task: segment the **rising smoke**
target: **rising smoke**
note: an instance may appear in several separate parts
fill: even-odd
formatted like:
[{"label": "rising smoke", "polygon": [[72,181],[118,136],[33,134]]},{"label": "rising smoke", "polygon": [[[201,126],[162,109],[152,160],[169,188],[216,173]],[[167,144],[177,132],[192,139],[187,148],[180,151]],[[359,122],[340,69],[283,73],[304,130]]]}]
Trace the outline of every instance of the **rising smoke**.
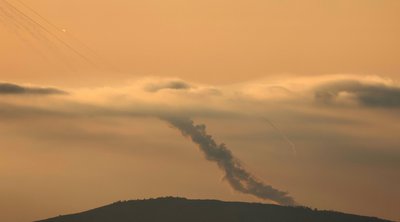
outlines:
[{"label": "rising smoke", "polygon": [[[278,190],[269,185],[267,185],[258,180],[249,172],[243,167],[239,160],[235,158],[231,151],[223,144],[217,144],[211,136],[207,134],[205,125],[195,125],[191,119],[180,117],[173,117],[164,115],[160,118],[169,123],[176,128],[180,130],[185,137],[190,137],[193,142],[197,144],[204,154],[207,160],[215,162],[225,173],[225,178],[233,189],[242,193],[250,194],[262,199],[271,200],[282,205],[295,205],[295,201],[287,193]],[[15,94],[34,94],[38,95],[61,94],[67,94],[67,92],[55,88],[35,87],[26,87],[15,84],[7,83],[0,83],[0,95]],[[0,110],[0,113],[7,113],[7,110]]]},{"label": "rising smoke", "polygon": [[295,205],[296,203],[292,197],[286,192],[280,191],[256,179],[254,175],[247,171],[238,160],[234,156],[230,150],[223,144],[217,144],[211,136],[207,134],[205,125],[195,125],[191,119],[178,117],[163,117],[163,119],[179,130],[183,136],[188,137],[196,144],[199,146],[200,150],[204,153],[207,160],[216,162],[219,168],[223,170],[225,174],[225,178],[233,189],[246,194],[250,194],[262,199],[271,200],[282,205]]}]

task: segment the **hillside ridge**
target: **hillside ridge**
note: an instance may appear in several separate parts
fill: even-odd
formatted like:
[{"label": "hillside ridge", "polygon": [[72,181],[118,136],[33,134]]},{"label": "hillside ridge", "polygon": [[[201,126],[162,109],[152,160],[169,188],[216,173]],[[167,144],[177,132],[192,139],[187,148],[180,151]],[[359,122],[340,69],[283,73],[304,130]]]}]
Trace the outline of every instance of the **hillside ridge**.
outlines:
[{"label": "hillside ridge", "polygon": [[380,219],[376,217],[363,216],[333,211],[312,209],[307,207],[299,206],[294,207],[260,203],[240,202],[230,202],[218,200],[198,199],[188,199],[180,197],[162,197],[160,198],[155,198],[139,200],[118,201],[108,205],[79,213],[61,216],[37,221],[38,222],[130,222],[134,221],[147,222],[165,221],[166,222],[184,222],[188,221],[195,222],[201,222],[205,221],[210,222],[256,222],[260,221],[267,222],[336,222],[389,222],[389,220]]}]

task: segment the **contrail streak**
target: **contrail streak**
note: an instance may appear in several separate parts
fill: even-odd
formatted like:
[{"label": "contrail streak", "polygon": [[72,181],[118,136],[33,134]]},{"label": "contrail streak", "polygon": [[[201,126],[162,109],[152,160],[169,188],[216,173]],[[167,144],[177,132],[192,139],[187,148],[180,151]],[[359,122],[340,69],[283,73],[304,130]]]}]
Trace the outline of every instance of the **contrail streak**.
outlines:
[{"label": "contrail streak", "polygon": [[[64,35],[68,37],[76,43],[77,43],[88,52],[92,55],[92,59],[97,60],[95,65],[98,65],[102,63],[106,64],[105,66],[114,70],[119,71],[115,66],[105,59],[94,50],[78,38],[61,28],[57,25],[42,15],[37,11],[22,1],[20,0],[14,0],[24,7],[30,11],[39,18],[46,23],[55,30]],[[91,60],[93,63],[95,62]]]},{"label": "contrail streak", "polygon": [[225,173],[225,178],[233,189],[246,194],[250,194],[262,199],[271,200],[282,205],[295,205],[296,203],[292,197],[288,195],[288,193],[276,189],[260,181],[253,175],[244,168],[240,162],[224,144],[217,144],[214,140],[211,135],[207,134],[205,125],[195,125],[191,119],[178,117],[163,117],[163,119],[179,130],[183,136],[190,138],[193,142],[199,146],[200,150],[204,153],[207,160],[216,162],[220,169],[222,169]]},{"label": "contrail streak", "polygon": [[[69,69],[74,70],[73,63],[77,62],[77,60],[73,61],[73,57],[68,56],[67,52],[71,53],[81,60],[95,68],[102,70],[111,70],[115,72],[121,72],[118,68],[87,45],[82,41],[81,41],[73,35],[55,24],[27,4],[20,0],[0,0],[0,7],[7,10],[0,11],[0,16],[8,17],[8,24],[4,24],[7,26],[13,25],[22,32],[19,35],[25,34],[21,31],[26,31],[36,40],[47,48],[51,52],[57,55],[61,62],[69,68]],[[21,38],[21,40],[26,41],[26,39]]]},{"label": "contrail streak", "polygon": [[41,55],[48,61],[48,57],[43,54],[37,49],[31,43],[23,34],[24,31],[28,33],[34,39],[39,43],[43,45],[51,52],[56,56],[51,58],[57,58],[65,65],[69,68],[72,69],[71,65],[66,59],[61,51],[57,47],[52,40],[47,37],[43,32],[41,28],[39,27],[29,19],[27,15],[24,15],[17,11],[15,7],[9,3],[4,0],[1,0],[1,9],[0,13],[7,18],[5,26],[6,26],[15,34],[26,44],[33,47],[29,47],[35,52]]},{"label": "contrail streak", "polygon": [[[5,7],[0,5],[0,15],[1,21],[8,30],[14,34],[20,39],[21,39],[23,44],[24,44],[41,57],[47,60],[47,57],[37,48],[29,40],[23,35],[22,35],[20,30],[23,29],[27,31],[36,39],[40,38],[38,37],[28,28],[26,26],[19,23],[16,18],[15,18],[4,8]],[[11,25],[9,24],[12,23]]]},{"label": "contrail streak", "polygon": [[282,138],[283,139],[288,143],[292,150],[293,154],[293,155],[297,155],[296,145],[295,147],[295,145],[287,135],[271,121],[269,119],[265,118],[264,119],[271,127],[277,131]]},{"label": "contrail streak", "polygon": [[58,36],[42,25],[17,8],[7,0],[3,0],[3,2],[5,2],[7,4],[14,10],[19,14],[34,24],[41,29],[46,33],[53,37],[56,40],[74,53],[85,61],[89,63],[90,64],[95,65],[91,60],[74,48]]}]

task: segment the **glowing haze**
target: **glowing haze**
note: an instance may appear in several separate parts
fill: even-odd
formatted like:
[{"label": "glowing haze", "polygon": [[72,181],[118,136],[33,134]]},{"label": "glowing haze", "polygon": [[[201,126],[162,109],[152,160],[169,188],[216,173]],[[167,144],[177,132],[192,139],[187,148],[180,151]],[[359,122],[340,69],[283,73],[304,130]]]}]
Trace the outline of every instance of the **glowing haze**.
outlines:
[{"label": "glowing haze", "polygon": [[363,0],[322,2],[318,1],[162,1],[26,0],[0,0],[0,185],[0,220],[12,222],[30,221],[83,210],[118,200],[172,195],[188,197],[246,201],[262,201],[287,205],[297,204],[399,220],[400,191],[400,142],[399,138],[400,80],[400,25],[400,2],[388,0],[376,1]]}]

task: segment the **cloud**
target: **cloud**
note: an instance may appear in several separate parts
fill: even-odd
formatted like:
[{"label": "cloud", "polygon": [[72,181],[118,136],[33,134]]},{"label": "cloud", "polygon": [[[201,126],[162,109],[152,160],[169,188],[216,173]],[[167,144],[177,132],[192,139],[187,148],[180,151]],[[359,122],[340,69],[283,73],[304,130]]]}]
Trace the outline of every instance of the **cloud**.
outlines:
[{"label": "cloud", "polygon": [[[377,117],[376,112],[385,112],[399,106],[399,87],[394,81],[378,77],[363,77],[348,75],[300,78],[295,77],[282,80],[263,80],[226,85],[215,85],[197,84],[175,79],[157,78],[133,81],[127,86],[77,89],[68,89],[69,94],[59,97],[41,96],[34,100],[23,95],[41,95],[66,94],[65,90],[56,88],[23,86],[13,83],[0,83],[0,95],[22,95],[20,96],[0,96],[0,117],[12,121],[26,117],[36,120],[38,116],[46,118],[71,118],[71,122],[79,122],[78,118],[97,117],[117,117],[121,118],[148,117],[161,119],[169,123],[200,147],[207,160],[215,162],[224,173],[226,181],[237,191],[255,196],[259,198],[271,200],[284,205],[292,205],[296,202],[288,193],[264,183],[248,170],[242,164],[226,145],[217,143],[202,124],[197,125],[191,120],[197,118],[212,118],[221,122],[222,118],[259,121],[264,122],[264,116],[278,123],[290,134],[293,141],[311,139],[313,143],[318,140],[318,148],[327,142],[337,144],[339,132],[350,134],[369,133],[377,138],[385,136],[386,132],[377,132],[369,123],[377,122],[385,127],[384,123],[392,120],[390,115]],[[239,128],[240,135],[247,133],[245,128]],[[317,138],[320,133],[325,133],[321,140]],[[385,108],[378,110],[369,107],[380,107]],[[299,141],[299,152],[300,154],[302,141]],[[233,129],[224,129],[223,133]],[[262,134],[263,139],[268,135]]]},{"label": "cloud", "polygon": [[67,94],[67,92],[59,89],[54,88],[42,87],[33,87],[23,86],[11,83],[0,83],[0,95],[18,95],[22,94],[37,95],[44,95],[63,94]]},{"label": "cloud", "polygon": [[393,108],[400,107],[400,87],[398,86],[387,85],[377,82],[365,82],[354,80],[340,80],[323,84],[317,87],[315,91],[315,98],[318,102],[327,104],[331,104],[337,102],[354,101],[364,106],[371,107],[380,107]]},{"label": "cloud", "polygon": [[[142,116],[170,114],[177,114],[191,118],[200,117],[214,117],[250,116],[265,117],[274,113],[280,113],[284,110],[291,110],[298,113],[310,112],[315,116],[321,115],[325,116],[326,112],[321,108],[321,104],[328,108],[334,106],[343,109],[351,110],[362,105],[367,111],[369,107],[382,107],[388,110],[400,107],[400,88],[394,81],[378,77],[363,77],[351,75],[336,75],[334,76],[299,78],[294,77],[281,80],[262,80],[251,82],[247,82],[230,85],[209,85],[192,83],[177,79],[154,78],[134,81],[124,87],[112,87],[77,89],[69,89],[70,95],[64,90],[58,88],[23,86],[13,83],[0,83],[0,95],[21,95],[17,97],[2,97],[0,102],[18,105],[18,107],[37,107],[43,110],[49,109],[53,111],[73,113],[80,115],[132,115]],[[23,97],[22,95],[53,95],[68,94],[62,97],[43,97],[39,100],[34,102]],[[339,115],[335,113],[329,116],[334,118]]]},{"label": "cloud", "polygon": [[174,90],[187,90],[192,88],[192,85],[182,80],[176,79],[172,79],[168,80],[154,81],[149,83],[145,86],[145,90],[149,92],[158,92],[158,91],[167,89]]},{"label": "cloud", "polygon": [[[320,198],[309,200],[302,193],[311,190],[318,196],[323,196],[326,191],[338,188],[336,193],[328,197],[341,196],[343,202],[374,191],[376,187],[387,191],[383,196],[389,200],[394,200],[392,191],[399,182],[397,175],[399,168],[399,140],[395,132],[399,132],[398,119],[398,85],[395,81],[379,77],[344,75],[301,78],[297,77],[275,80],[259,80],[226,85],[211,85],[182,81],[189,87],[173,86],[174,79],[157,78],[133,81],[126,85],[90,88],[55,89],[71,92],[64,96],[32,96],[28,93],[20,93],[15,96],[0,96],[0,118],[3,124],[3,138],[19,147],[31,147],[32,152],[49,151],[56,149],[70,152],[71,147],[77,150],[71,152],[87,152],[86,149],[107,149],[107,153],[131,151],[136,153],[146,152],[146,157],[157,161],[157,155],[168,153],[161,158],[179,160],[177,164],[185,164],[174,169],[184,168],[191,148],[198,148],[216,172],[201,172],[213,177],[221,173],[225,183],[238,192],[286,205],[298,203],[317,205],[326,201]],[[264,121],[265,117],[275,122],[297,147],[298,155],[292,156],[285,141]],[[174,127],[176,135],[182,135],[196,145],[188,148],[166,129],[157,130],[164,125],[157,123],[158,118]],[[190,179],[202,183],[198,173],[183,171],[191,175]],[[4,150],[14,149],[4,141]],[[362,186],[372,181],[379,181],[371,186]],[[146,133],[133,136],[135,130]],[[171,152],[170,146],[179,148]],[[24,88],[49,88],[37,86]],[[141,176],[137,171],[132,177]],[[10,85],[22,86],[16,82]],[[185,177],[177,180],[189,180]],[[116,134],[109,136],[109,131]],[[315,180],[316,175],[321,181]]]},{"label": "cloud", "polygon": [[[14,83],[0,83],[0,95],[21,95],[17,97],[1,97],[1,102],[20,107],[40,108],[40,110],[51,110],[53,114],[58,112],[78,115],[143,116],[153,116],[169,114],[175,114],[192,118],[201,117],[236,118],[248,116],[255,118],[261,118],[273,115],[281,115],[289,110],[295,113],[309,114],[320,120],[324,118],[337,119],[348,119],[345,114],[333,113],[328,113],[324,107],[328,109],[334,107],[350,111],[355,107],[362,108],[366,111],[373,107],[382,107],[384,111],[400,107],[400,87],[392,80],[379,77],[363,77],[351,75],[334,75],[319,77],[296,77],[279,80],[265,80],[253,81],[228,85],[211,85],[192,83],[177,79],[153,78],[139,79],[125,86],[119,87],[84,88],[68,89],[68,95],[65,90],[57,88],[25,86]],[[40,100],[33,101],[26,98],[22,95],[52,95],[55,94],[67,94],[62,97],[40,97]],[[8,113],[12,113],[10,108]]]}]

